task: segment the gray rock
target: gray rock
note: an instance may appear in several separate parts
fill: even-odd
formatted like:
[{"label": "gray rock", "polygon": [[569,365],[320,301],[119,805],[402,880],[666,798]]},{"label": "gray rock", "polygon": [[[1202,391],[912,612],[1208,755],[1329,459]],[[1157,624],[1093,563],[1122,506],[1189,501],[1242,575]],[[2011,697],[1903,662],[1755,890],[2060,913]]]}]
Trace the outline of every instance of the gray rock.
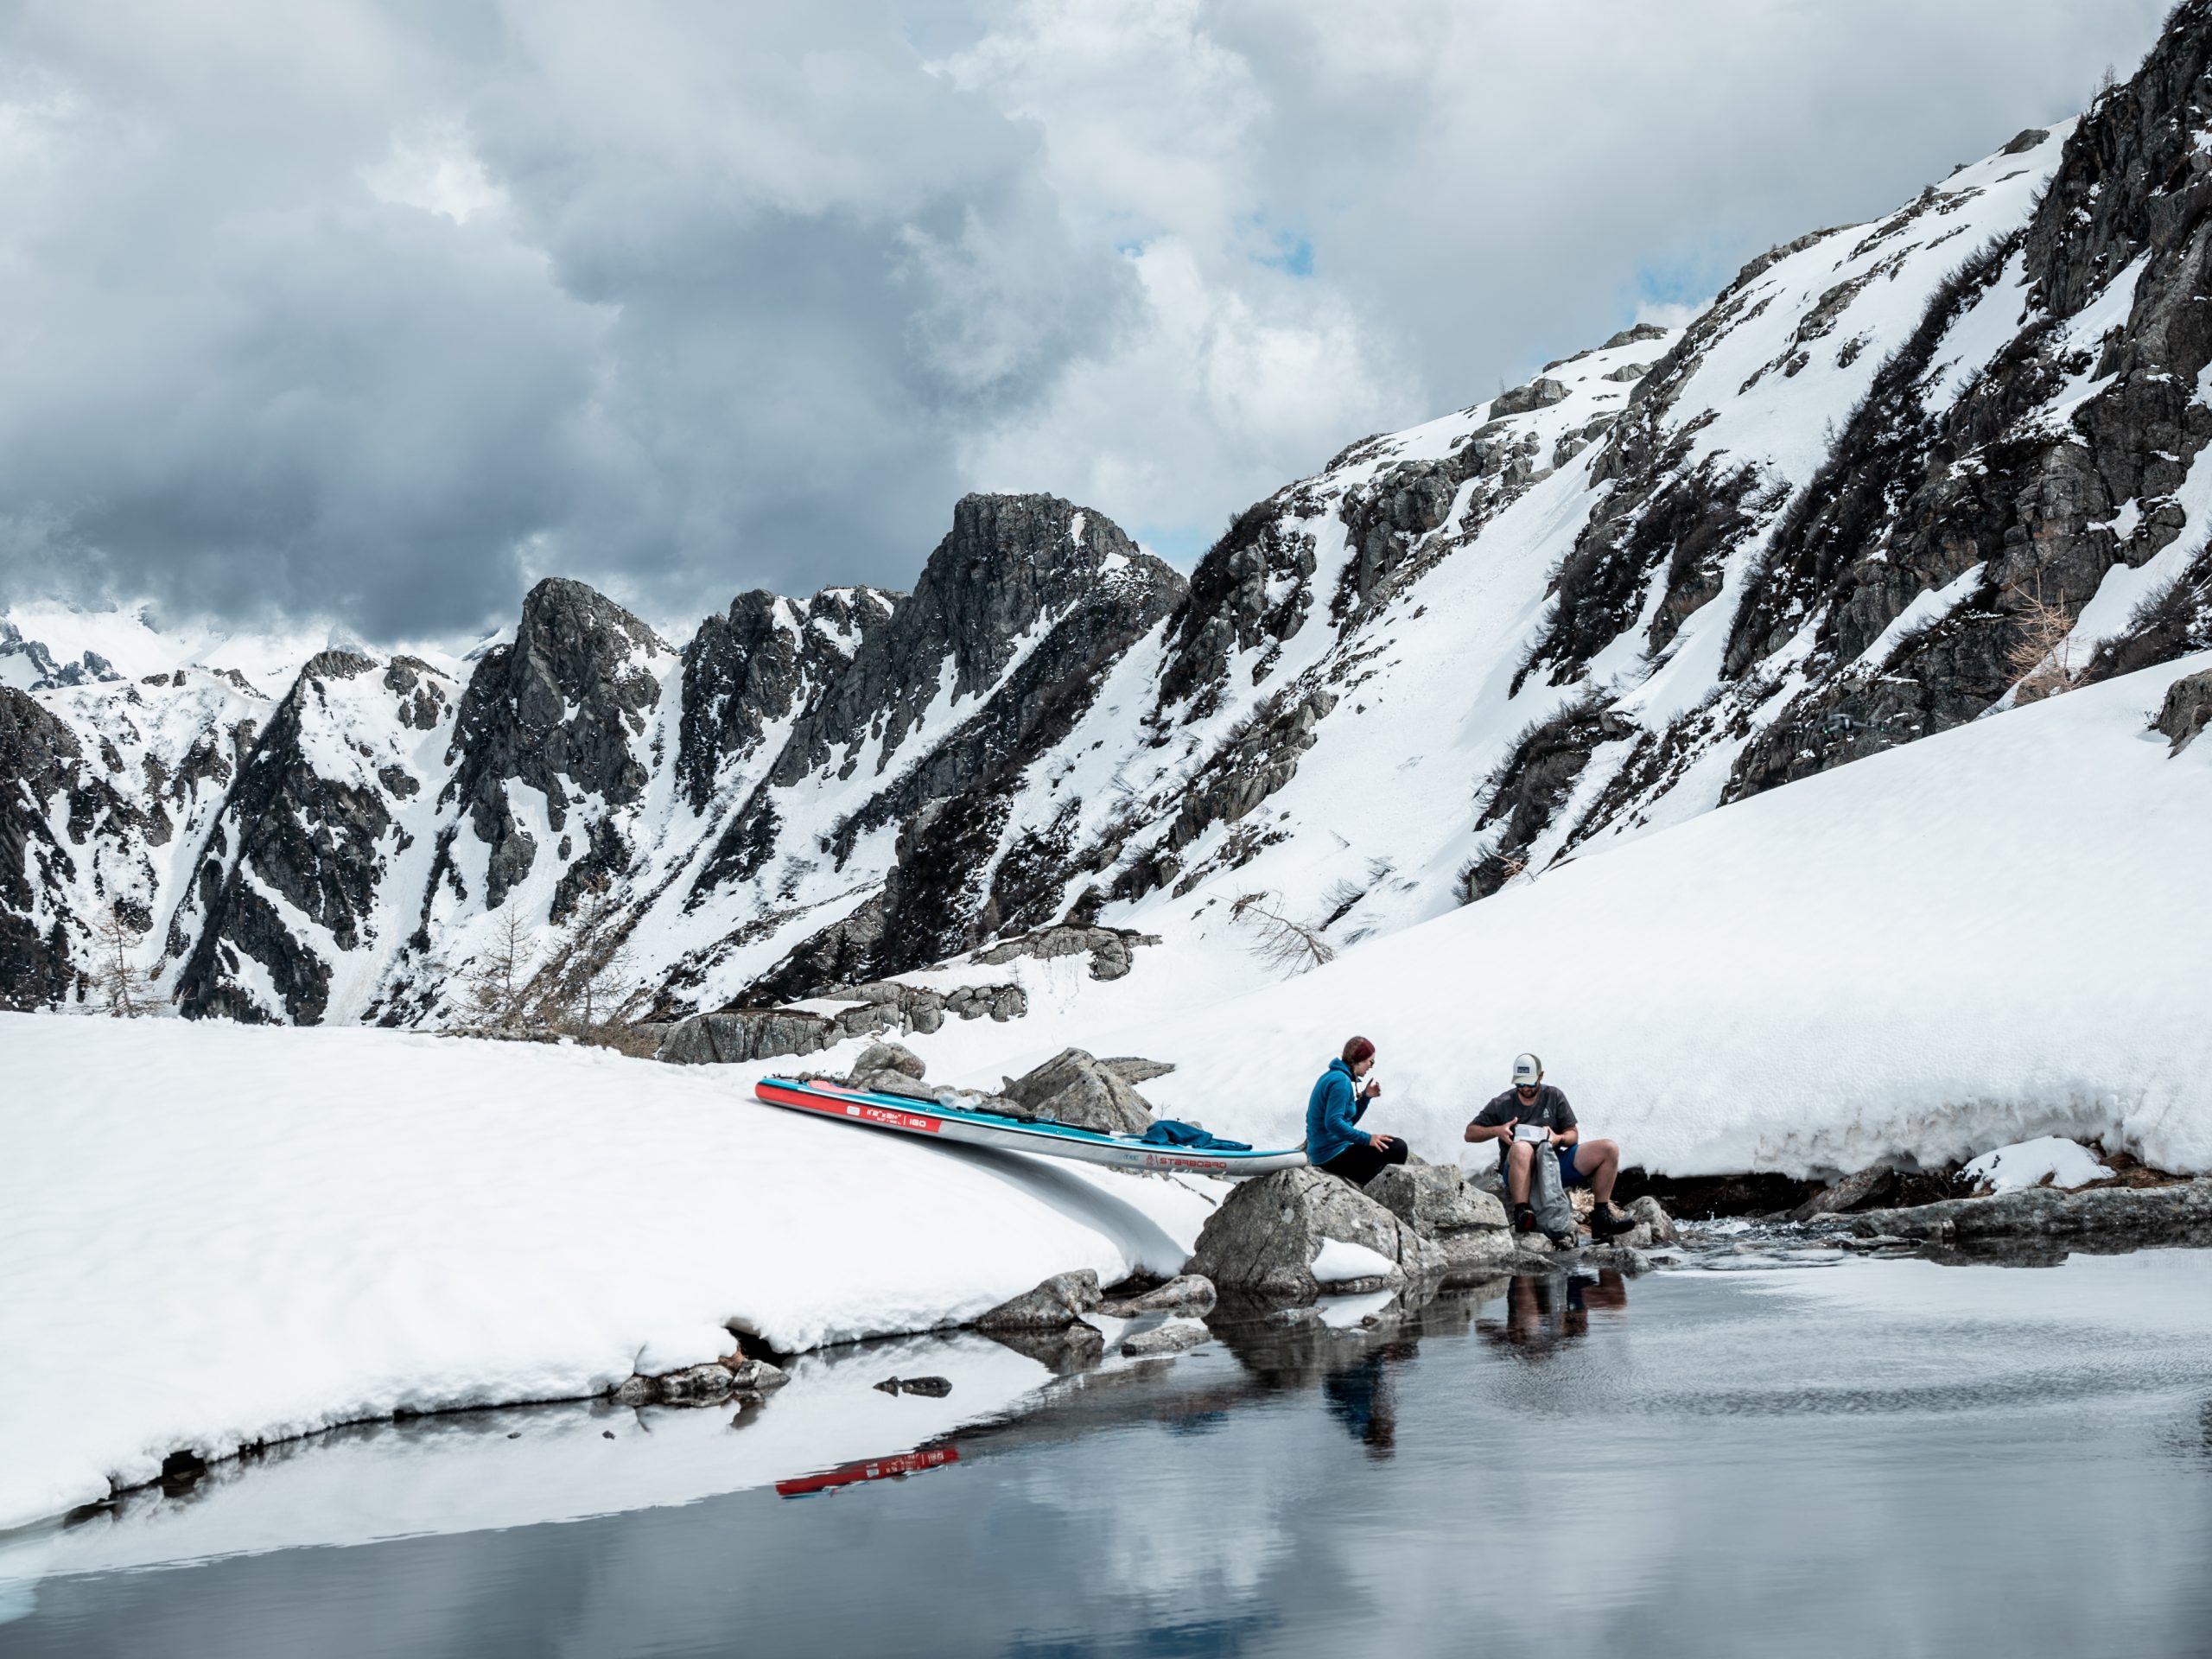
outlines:
[{"label": "gray rock", "polygon": [[887,1069],[868,1072],[854,1071],[848,1086],[875,1093],[899,1096],[935,1104],[939,1103],[942,1091],[915,1078],[903,1071]]},{"label": "gray rock", "polygon": [[876,1390],[895,1395],[906,1394],[936,1398],[946,1397],[952,1390],[952,1385],[948,1378],[934,1376],[903,1379],[894,1376],[873,1386]]},{"label": "gray rock", "polygon": [[816,1014],[778,1009],[719,1012],[690,1016],[671,1030],[656,1053],[657,1059],[675,1064],[732,1064],[817,1052],[844,1035],[834,1020]]},{"label": "gray rock", "polygon": [[2069,1192],[2033,1187],[1982,1198],[1945,1200],[1910,1208],[1862,1211],[1847,1217],[1852,1230],[1863,1238],[1886,1235],[1916,1241],[1964,1242],[1980,1239],[2083,1236],[2142,1243],[2164,1237],[2192,1239],[2212,1227],[2212,1177],[2201,1177],[2186,1183],[2152,1188],[2094,1187]]},{"label": "gray rock", "polygon": [[1606,340],[1599,349],[1610,350],[1633,344],[1664,339],[1667,332],[1662,327],[1649,323],[1638,323],[1617,333]]},{"label": "gray rock", "polygon": [[1195,1320],[1175,1319],[1129,1335],[1120,1344],[1119,1351],[1126,1357],[1139,1357],[1179,1353],[1210,1341],[1211,1333],[1204,1324]]},{"label": "gray rock", "polygon": [[1675,1242],[1678,1236],[1675,1224],[1656,1198],[1647,1195],[1637,1199],[1626,1206],[1626,1212],[1642,1225],[1649,1229],[1651,1241],[1656,1243],[1670,1243]]},{"label": "gray rock", "polygon": [[1019,1079],[1007,1078],[1001,1094],[1019,1109],[1016,1114],[1107,1133],[1141,1134],[1154,1118],[1148,1105],[1126,1083],[1083,1050],[1070,1048]]},{"label": "gray rock", "polygon": [[1459,1281],[1470,1276],[1482,1277],[1512,1258],[1516,1249],[1514,1235],[1506,1228],[1477,1227],[1459,1230],[1439,1236],[1435,1243],[1445,1257],[1445,1270],[1448,1281]]},{"label": "gray rock", "polygon": [[852,1068],[854,1076],[887,1071],[899,1072],[912,1079],[920,1079],[925,1074],[925,1063],[908,1049],[896,1043],[879,1042],[871,1045],[862,1052]]},{"label": "gray rock", "polygon": [[660,1396],[657,1379],[634,1374],[623,1381],[613,1392],[613,1399],[620,1404],[630,1407],[639,1407],[654,1402]]},{"label": "gray rock", "polygon": [[1096,1311],[1109,1318],[1129,1319],[1153,1313],[1179,1313],[1201,1316],[1214,1307],[1217,1298],[1213,1284],[1201,1275],[1185,1274],[1177,1277],[1152,1290],[1123,1300],[1102,1303]]},{"label": "gray rock", "polygon": [[711,1362],[669,1373],[656,1378],[661,1402],[671,1405],[697,1405],[716,1403],[730,1396],[735,1387],[733,1371],[718,1362]]},{"label": "gray rock", "polygon": [[1647,364],[1625,364],[1608,372],[1603,377],[1606,381],[1625,383],[1642,379],[1649,371],[1650,365]]},{"label": "gray rock", "polygon": [[1117,1057],[1099,1060],[1099,1065],[1133,1087],[1156,1077],[1170,1074],[1177,1069],[1175,1063],[1156,1061],[1138,1057]]},{"label": "gray rock", "polygon": [[1639,1249],[1617,1243],[1586,1247],[1579,1253],[1581,1266],[1612,1269],[1631,1275],[1638,1274],[1649,1270],[1650,1264],[1647,1257]]},{"label": "gray rock", "polygon": [[976,1328],[987,1332],[1054,1330],[1077,1323],[1082,1314],[1100,1306],[1103,1297],[1096,1274],[1092,1269],[1081,1269],[1050,1277],[1031,1290],[989,1310],[973,1322]]},{"label": "gray rock", "polygon": [[2168,689],[2154,728],[2170,740],[2169,757],[2178,754],[2196,739],[2212,720],[2212,670],[2207,670],[2174,681]]},{"label": "gray rock", "polygon": [[789,1374],[770,1362],[740,1355],[721,1362],[731,1375],[733,1388],[737,1393],[759,1395],[783,1388],[790,1380]]},{"label": "gray rock", "polygon": [[1489,412],[1492,418],[1530,412],[1563,401],[1569,393],[1563,383],[1547,378],[1541,378],[1526,385],[1502,393],[1491,403]]},{"label": "gray rock", "polygon": [[1327,1237],[1370,1248],[1395,1264],[1393,1282],[1442,1274],[1446,1265],[1445,1253],[1389,1210],[1349,1183],[1318,1169],[1305,1167],[1279,1172],[1238,1184],[1205,1223],[1186,1271],[1205,1277],[1222,1291],[1287,1301],[1310,1301],[1321,1293],[1310,1268]]},{"label": "gray rock", "polygon": [[1462,1171],[1452,1165],[1408,1164],[1387,1167],[1367,1184],[1364,1192],[1428,1239],[1469,1229],[1503,1229],[1508,1224],[1504,1207],[1494,1195],[1468,1185]]}]

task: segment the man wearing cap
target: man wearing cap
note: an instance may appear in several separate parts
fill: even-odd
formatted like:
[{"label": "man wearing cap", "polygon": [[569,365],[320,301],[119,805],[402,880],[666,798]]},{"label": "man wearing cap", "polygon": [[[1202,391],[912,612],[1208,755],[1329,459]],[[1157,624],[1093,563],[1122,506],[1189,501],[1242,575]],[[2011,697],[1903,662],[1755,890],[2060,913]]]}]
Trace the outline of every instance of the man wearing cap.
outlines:
[{"label": "man wearing cap", "polygon": [[1591,1217],[1592,1231],[1601,1239],[1630,1231],[1636,1223],[1611,1202],[1619,1163],[1618,1145],[1610,1140],[1582,1141],[1574,1113],[1562,1090],[1542,1082],[1543,1068],[1536,1055],[1522,1052],[1514,1063],[1513,1086],[1488,1103],[1465,1130],[1465,1140],[1471,1143],[1493,1140],[1501,1142],[1500,1160],[1516,1231],[1534,1230],[1535,1224],[1529,1193],[1535,1142],[1515,1140],[1516,1128],[1523,1124],[1540,1126],[1549,1133],[1545,1155],[1556,1156],[1562,1185],[1590,1185],[1596,1202]]}]

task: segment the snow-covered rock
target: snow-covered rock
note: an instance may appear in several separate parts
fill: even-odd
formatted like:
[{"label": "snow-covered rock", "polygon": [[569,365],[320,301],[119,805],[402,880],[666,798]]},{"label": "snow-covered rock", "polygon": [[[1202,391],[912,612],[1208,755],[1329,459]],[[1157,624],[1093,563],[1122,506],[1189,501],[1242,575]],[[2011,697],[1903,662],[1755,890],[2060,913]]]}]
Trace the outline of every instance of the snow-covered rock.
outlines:
[{"label": "snow-covered rock", "polygon": [[1961,1174],[1967,1184],[1996,1192],[2044,1185],[2071,1190],[2109,1177],[2111,1173],[2088,1148],[2063,1136],[2042,1136],[1987,1151],[1967,1162]]}]

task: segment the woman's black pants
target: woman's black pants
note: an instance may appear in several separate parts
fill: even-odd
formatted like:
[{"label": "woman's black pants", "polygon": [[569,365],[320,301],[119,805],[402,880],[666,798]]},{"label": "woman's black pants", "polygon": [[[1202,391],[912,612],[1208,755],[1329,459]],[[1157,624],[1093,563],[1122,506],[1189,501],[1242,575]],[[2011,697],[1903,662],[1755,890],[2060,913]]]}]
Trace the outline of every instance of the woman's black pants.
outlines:
[{"label": "woman's black pants", "polygon": [[1321,1164],[1319,1167],[1363,1187],[1386,1166],[1406,1163],[1408,1145],[1403,1138],[1393,1137],[1389,1151],[1380,1151],[1363,1141]]}]

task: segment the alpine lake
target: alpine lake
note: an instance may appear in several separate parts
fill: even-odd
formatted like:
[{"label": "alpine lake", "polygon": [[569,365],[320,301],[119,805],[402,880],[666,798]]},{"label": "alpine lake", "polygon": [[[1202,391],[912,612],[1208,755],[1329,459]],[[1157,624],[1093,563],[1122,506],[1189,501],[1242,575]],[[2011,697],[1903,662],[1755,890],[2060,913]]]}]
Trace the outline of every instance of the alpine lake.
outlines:
[{"label": "alpine lake", "polygon": [[[320,1436],[62,1525],[0,1538],[0,1655],[270,1659],[381,1655],[2190,1655],[2212,1650],[2212,1252],[2175,1249],[2007,1262],[1945,1255],[1873,1259],[1725,1230],[1651,1274],[1552,1272],[1444,1292],[1410,1311],[1382,1296],[1325,1300],[1317,1315],[1216,1319],[1214,1342],[1170,1360],[1118,1361],[1070,1376],[969,1332],[801,1356],[789,1388],[747,1408],[621,1410],[605,1403],[464,1414]],[[951,1383],[941,1398],[874,1386],[926,1373]]]}]

